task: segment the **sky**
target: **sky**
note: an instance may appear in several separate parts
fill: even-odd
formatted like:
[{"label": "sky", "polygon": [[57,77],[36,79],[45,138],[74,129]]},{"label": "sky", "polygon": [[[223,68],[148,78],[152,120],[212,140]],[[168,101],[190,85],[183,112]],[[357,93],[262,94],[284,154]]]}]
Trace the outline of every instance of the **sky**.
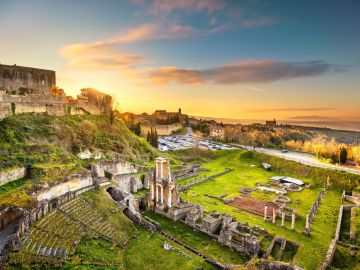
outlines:
[{"label": "sky", "polygon": [[360,1],[340,0],[292,1],[188,0],[133,0],[101,1],[79,0],[75,1],[35,0],[31,1],[0,0],[0,63],[20,65],[55,70],[57,77],[57,85],[65,90],[68,95],[76,96],[81,88],[93,87],[113,95],[121,112],[150,113],[157,109],[175,111],[180,107],[185,114],[193,115],[240,119],[295,119],[300,120],[317,119],[360,120]]}]

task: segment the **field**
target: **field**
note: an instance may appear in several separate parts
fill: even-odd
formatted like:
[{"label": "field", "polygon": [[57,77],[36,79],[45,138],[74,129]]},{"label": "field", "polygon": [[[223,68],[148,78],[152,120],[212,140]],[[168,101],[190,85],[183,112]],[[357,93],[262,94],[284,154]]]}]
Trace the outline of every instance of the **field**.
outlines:
[{"label": "field", "polygon": [[[339,207],[340,203],[341,191],[337,190],[328,190],[313,221],[311,228],[311,237],[306,237],[303,233],[305,226],[305,217],[313,203],[316,199],[321,188],[317,185],[313,185],[313,179],[301,178],[296,175],[286,174],[286,176],[291,176],[300,179],[311,186],[299,192],[289,192],[286,194],[292,201],[286,205],[295,209],[297,213],[295,227],[295,231],[290,230],[290,221],[285,221],[285,227],[280,227],[280,219],[278,218],[275,225],[269,223],[263,220],[263,216],[258,215],[235,208],[226,204],[220,200],[206,196],[207,195],[222,197],[227,200],[240,196],[239,188],[245,187],[254,188],[257,183],[268,183],[270,177],[283,174],[265,171],[261,168],[259,162],[253,159],[250,154],[241,150],[216,151],[211,158],[204,158],[205,162],[202,167],[207,168],[211,171],[202,173],[209,175],[222,171],[226,168],[233,168],[234,170],[224,175],[217,177],[214,181],[210,181],[193,186],[185,193],[180,194],[185,199],[202,205],[207,212],[216,211],[232,215],[242,222],[246,221],[251,225],[257,225],[266,229],[271,233],[279,236],[283,236],[290,240],[299,244],[300,246],[292,262],[306,269],[317,269],[322,262],[324,258],[331,240],[334,236]],[[267,201],[271,201],[278,195],[263,191],[255,191],[250,196],[257,199]],[[181,180],[180,185],[182,183],[190,180]]]},{"label": "field", "polygon": [[[138,270],[145,270],[156,269],[169,270],[176,269],[180,270],[195,269],[213,270],[217,269],[200,258],[181,247],[167,240],[159,234],[146,231],[145,229],[139,228],[138,234],[127,246],[124,251],[124,256],[123,260],[125,269]],[[177,249],[178,250],[166,250],[162,247],[165,241]]]}]

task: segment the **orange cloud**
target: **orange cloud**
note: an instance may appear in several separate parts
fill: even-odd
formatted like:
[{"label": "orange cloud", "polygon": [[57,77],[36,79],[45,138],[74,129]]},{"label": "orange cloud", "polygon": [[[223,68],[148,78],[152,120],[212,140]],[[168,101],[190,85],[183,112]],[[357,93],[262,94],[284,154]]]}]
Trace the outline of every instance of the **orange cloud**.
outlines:
[{"label": "orange cloud", "polygon": [[110,42],[119,43],[128,43],[141,41],[148,40],[160,40],[181,38],[191,36],[201,31],[192,27],[192,26],[176,24],[176,23],[171,24],[167,24],[147,23],[134,28],[129,29],[123,34],[116,35],[109,39]]},{"label": "orange cloud", "polygon": [[74,44],[64,47],[60,52],[60,56],[67,60],[68,60],[69,64],[73,66],[91,68],[129,68],[131,65],[142,62],[144,58],[140,56],[132,54],[128,54],[121,52],[119,48],[114,43],[94,42],[96,43],[82,44]]},{"label": "orange cloud", "polygon": [[318,61],[296,62],[290,63],[265,60],[252,60],[248,61],[239,61],[235,63],[223,66],[203,70],[189,69],[181,69],[174,67],[168,67],[148,70],[145,75],[149,79],[154,83],[165,84],[175,82],[185,84],[201,83],[224,84],[250,83],[265,82],[270,82],[284,79],[288,79],[320,75],[334,69],[332,65],[328,64],[323,61]]}]

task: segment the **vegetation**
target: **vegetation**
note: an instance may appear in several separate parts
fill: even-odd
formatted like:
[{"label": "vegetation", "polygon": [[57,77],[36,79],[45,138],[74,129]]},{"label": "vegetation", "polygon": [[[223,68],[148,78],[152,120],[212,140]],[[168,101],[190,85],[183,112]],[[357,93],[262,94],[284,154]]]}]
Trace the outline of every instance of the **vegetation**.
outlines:
[{"label": "vegetation", "polygon": [[178,114],[174,115],[168,116],[167,117],[166,119],[162,119],[156,118],[155,120],[156,124],[163,125],[167,125],[176,123],[180,122],[180,119]]},{"label": "vegetation", "polygon": [[138,136],[142,135],[141,134],[141,125],[139,121],[137,124],[131,123],[129,128],[132,132]]},{"label": "vegetation", "polygon": [[195,230],[191,227],[181,222],[176,222],[169,219],[160,215],[156,214],[152,212],[148,212],[146,215],[157,222],[161,224],[161,228],[169,234],[179,240],[195,249],[197,251],[211,258],[219,261],[223,263],[234,264],[243,264],[250,259],[242,255],[236,251],[231,251],[229,248],[221,246],[208,235],[204,233]]},{"label": "vegetation", "polygon": [[[180,193],[183,198],[192,202],[201,204],[206,212],[216,211],[221,213],[225,213],[236,217],[238,221],[247,222],[252,226],[257,225],[264,228],[272,234],[282,236],[300,245],[295,255],[290,262],[306,269],[317,269],[325,257],[329,245],[334,236],[341,196],[341,190],[329,189],[324,197],[311,227],[311,237],[307,237],[302,234],[305,227],[305,217],[313,203],[316,199],[321,188],[316,182],[317,180],[311,175],[303,176],[296,170],[289,168],[288,172],[281,171],[277,171],[278,166],[273,166],[273,172],[269,172],[259,167],[261,160],[257,160],[251,153],[236,149],[236,150],[217,151],[202,165],[211,171],[200,174],[213,174],[221,171],[225,168],[233,168],[234,170],[224,175],[217,177],[214,181],[210,181],[199,184],[192,187],[186,193]],[[290,230],[290,221],[285,221],[285,227],[280,227],[279,218],[275,225],[269,223],[264,221],[262,215],[253,214],[228,205],[220,200],[208,197],[207,195],[211,195],[219,197],[225,195],[224,199],[228,200],[233,197],[240,196],[239,188],[244,187],[253,188],[259,183],[268,184],[271,177],[280,174],[299,178],[306,183],[310,184],[311,188],[307,188],[300,192],[291,192],[286,194],[292,201],[286,205],[289,207],[294,208],[297,212],[295,231]],[[270,195],[266,192],[260,192],[256,191],[249,196],[260,200],[271,201],[276,195]],[[288,261],[291,254],[284,258]],[[189,180],[181,180],[181,184]],[[305,170],[308,166],[302,165]]]},{"label": "vegetation", "polygon": [[77,163],[79,162],[75,155],[83,149],[100,150],[106,152],[113,152],[129,160],[136,161],[141,161],[145,155],[150,156],[154,155],[154,150],[143,140],[132,134],[121,121],[116,121],[112,125],[106,116],[58,116],[36,115],[38,116],[29,115],[19,115],[6,118],[0,121],[0,145],[2,146],[0,150],[0,169],[12,166],[15,164],[37,164],[35,163],[49,164],[60,163],[58,164]]},{"label": "vegetation", "polygon": [[82,239],[78,245],[74,254],[69,261],[68,261],[63,265],[62,269],[100,269],[109,270],[122,269],[122,250],[114,245],[104,240],[98,239]]},{"label": "vegetation", "polygon": [[[142,228],[138,228],[138,234],[128,245],[125,249],[123,257],[124,267],[125,269],[138,270],[150,270],[154,269],[171,270],[175,269],[182,270],[194,269],[215,270],[216,268],[209,264],[199,257],[196,256],[180,246],[168,240],[161,235],[156,233],[152,233]],[[165,250],[163,247],[164,242],[167,242],[178,250]]]},{"label": "vegetation", "polygon": [[258,161],[267,163],[271,164],[274,170],[280,173],[289,173],[298,176],[312,179],[311,183],[320,186],[325,184],[329,187],[340,189],[351,190],[356,187],[360,184],[360,179],[359,175],[354,174],[346,172],[328,169],[309,166],[298,163],[293,161],[285,160],[281,158],[257,152],[251,152],[250,155],[251,156]]},{"label": "vegetation", "polygon": [[147,133],[147,139],[146,137],[147,142],[155,148],[159,147],[158,146],[158,135],[156,129],[155,127],[155,129],[151,128],[151,131]]},{"label": "vegetation", "polygon": [[85,171],[84,167],[93,161],[84,161],[77,157],[78,153],[84,149],[88,149],[91,151],[98,150],[108,155],[117,156],[130,161],[144,164],[147,160],[155,155],[156,151],[143,140],[129,131],[122,121],[114,120],[112,126],[107,116],[73,116],[69,115],[61,116],[36,115],[27,114],[8,117],[0,121],[0,172],[18,166],[24,166],[28,169],[26,179],[5,185],[0,191],[0,206],[11,205],[28,208],[34,203],[34,199],[28,194],[44,183],[55,182],[75,173],[81,173]]}]

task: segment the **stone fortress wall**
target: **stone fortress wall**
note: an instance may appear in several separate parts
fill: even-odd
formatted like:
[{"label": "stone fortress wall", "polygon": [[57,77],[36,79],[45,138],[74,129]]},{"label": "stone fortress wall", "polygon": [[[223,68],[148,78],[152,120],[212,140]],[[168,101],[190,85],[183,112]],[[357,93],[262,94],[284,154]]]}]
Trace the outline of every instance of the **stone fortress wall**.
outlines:
[{"label": "stone fortress wall", "polygon": [[56,87],[56,75],[55,71],[12,65],[0,65],[0,119],[16,114],[32,113],[53,115],[74,114],[92,114],[97,115],[110,113],[112,109],[112,97],[95,89],[89,88],[81,89],[81,94],[75,99],[71,97],[66,97],[65,91]]},{"label": "stone fortress wall", "polygon": [[49,70],[26,67],[19,66],[15,65],[0,65],[0,89],[8,90],[14,94],[16,94],[21,88],[30,90],[38,94],[46,94],[51,88],[56,86],[56,78],[55,71]]}]

